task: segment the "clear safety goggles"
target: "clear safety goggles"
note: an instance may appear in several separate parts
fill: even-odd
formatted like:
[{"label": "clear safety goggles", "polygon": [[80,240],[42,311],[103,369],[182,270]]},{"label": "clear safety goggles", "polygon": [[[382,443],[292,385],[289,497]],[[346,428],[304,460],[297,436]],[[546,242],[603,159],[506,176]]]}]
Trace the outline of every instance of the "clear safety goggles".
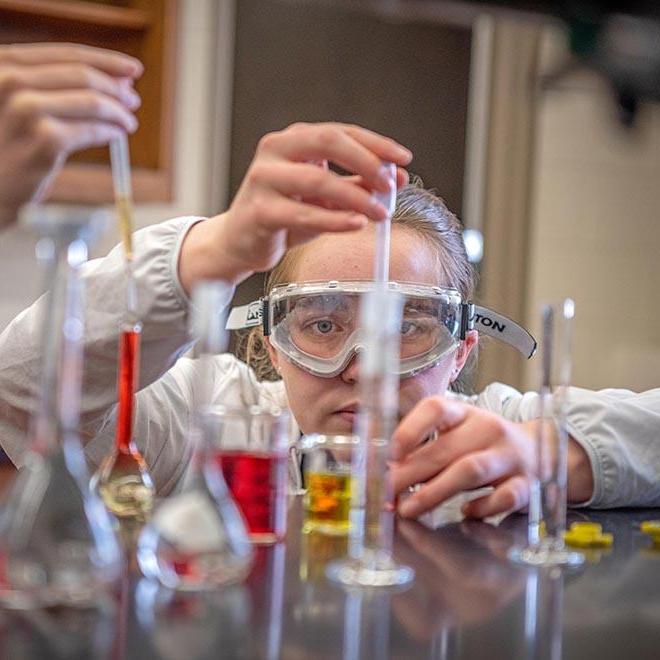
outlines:
[{"label": "clear safety goggles", "polygon": [[[233,330],[261,325],[271,344],[297,366],[317,376],[330,378],[338,375],[345,369],[357,353],[365,349],[365,337],[360,325],[360,301],[363,294],[373,289],[373,281],[328,281],[285,284],[275,287],[266,298],[231,310],[227,322],[227,329]],[[509,319],[490,310],[464,301],[456,290],[424,285],[389,282],[388,287],[404,297],[401,330],[399,376],[406,378],[434,366],[459,346],[469,330],[475,329],[511,345],[528,358],[536,351],[536,341],[526,330]]]}]

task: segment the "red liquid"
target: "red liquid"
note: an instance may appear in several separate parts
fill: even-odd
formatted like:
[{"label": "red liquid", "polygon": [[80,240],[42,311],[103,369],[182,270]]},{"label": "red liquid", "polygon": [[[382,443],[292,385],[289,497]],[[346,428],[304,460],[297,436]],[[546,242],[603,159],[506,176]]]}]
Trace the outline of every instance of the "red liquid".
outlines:
[{"label": "red liquid", "polygon": [[228,451],[215,453],[216,464],[221,468],[230,491],[245,517],[251,537],[256,542],[274,542],[283,538],[286,530],[286,497],[287,459],[286,455],[251,454]]},{"label": "red liquid", "polygon": [[119,452],[125,454],[132,453],[131,445],[134,402],[134,396],[137,385],[137,372],[139,360],[139,354],[141,327],[137,325],[128,330],[122,331],[120,335],[118,391],[118,407],[116,445]]}]

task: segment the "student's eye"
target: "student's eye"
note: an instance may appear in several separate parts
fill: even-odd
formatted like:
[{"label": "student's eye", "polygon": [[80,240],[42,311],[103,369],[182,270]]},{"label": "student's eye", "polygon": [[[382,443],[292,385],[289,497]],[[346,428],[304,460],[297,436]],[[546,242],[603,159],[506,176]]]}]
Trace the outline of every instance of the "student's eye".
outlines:
[{"label": "student's eye", "polygon": [[316,321],[313,325],[314,329],[318,331],[319,333],[323,334],[327,334],[332,331],[334,325],[332,321],[325,319],[324,320]]}]

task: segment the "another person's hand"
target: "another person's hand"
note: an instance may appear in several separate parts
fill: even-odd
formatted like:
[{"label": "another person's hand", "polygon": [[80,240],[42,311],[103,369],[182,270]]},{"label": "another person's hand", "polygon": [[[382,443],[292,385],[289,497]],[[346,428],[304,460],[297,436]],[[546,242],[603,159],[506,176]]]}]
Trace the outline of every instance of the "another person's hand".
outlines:
[{"label": "another person's hand", "polygon": [[[197,279],[220,278],[237,283],[254,272],[267,270],[276,264],[288,248],[305,243],[324,232],[342,232],[360,229],[370,220],[383,220],[387,210],[374,200],[370,191],[389,192],[389,181],[381,166],[384,160],[404,167],[411,161],[411,153],[393,140],[356,126],[334,123],[316,124],[295,124],[281,131],[268,134],[260,141],[254,158],[228,211],[194,227],[184,241],[179,264],[180,280],[187,291]],[[328,160],[352,175],[342,176],[326,168]],[[407,181],[407,173],[398,170],[398,186]]]},{"label": "another person's hand", "polygon": [[0,226],[4,226],[15,220],[19,208],[24,203],[41,199],[45,194],[49,184],[70,153],[91,147],[105,145],[122,131],[133,133],[138,125],[133,113],[140,105],[139,97],[133,88],[133,82],[143,71],[141,63],[132,57],[111,51],[78,45],[53,43],[48,44],[0,45],[0,186]]},{"label": "another person's hand", "polygon": [[[470,405],[438,396],[424,399],[402,420],[393,436],[393,455],[392,476],[395,493],[413,485],[424,484],[416,492],[405,499],[400,506],[399,513],[405,517],[415,517],[431,509],[460,492],[493,485],[494,490],[486,496],[471,501],[464,505],[463,512],[468,517],[481,518],[524,508],[529,502],[529,479],[535,470],[535,437],[539,420],[520,423],[511,422],[498,415]],[[570,439],[568,453],[568,498],[570,502],[582,502],[589,499],[594,489],[590,463],[585,451],[574,440]],[[552,441],[553,425],[548,422],[547,437]]]}]

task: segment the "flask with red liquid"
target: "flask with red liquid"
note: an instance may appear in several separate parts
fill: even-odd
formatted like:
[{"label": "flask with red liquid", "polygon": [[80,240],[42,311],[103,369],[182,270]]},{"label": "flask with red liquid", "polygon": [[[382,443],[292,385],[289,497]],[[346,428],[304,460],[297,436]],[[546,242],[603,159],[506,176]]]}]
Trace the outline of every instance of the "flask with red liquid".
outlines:
[{"label": "flask with red liquid", "polygon": [[139,365],[139,351],[142,327],[138,321],[123,326],[120,336],[118,384],[118,402],[115,446],[103,461],[92,481],[92,488],[97,490],[109,511],[122,521],[128,519],[143,523],[147,520],[153,507],[155,489],[144,459],[138,449],[133,436],[134,405]]}]

